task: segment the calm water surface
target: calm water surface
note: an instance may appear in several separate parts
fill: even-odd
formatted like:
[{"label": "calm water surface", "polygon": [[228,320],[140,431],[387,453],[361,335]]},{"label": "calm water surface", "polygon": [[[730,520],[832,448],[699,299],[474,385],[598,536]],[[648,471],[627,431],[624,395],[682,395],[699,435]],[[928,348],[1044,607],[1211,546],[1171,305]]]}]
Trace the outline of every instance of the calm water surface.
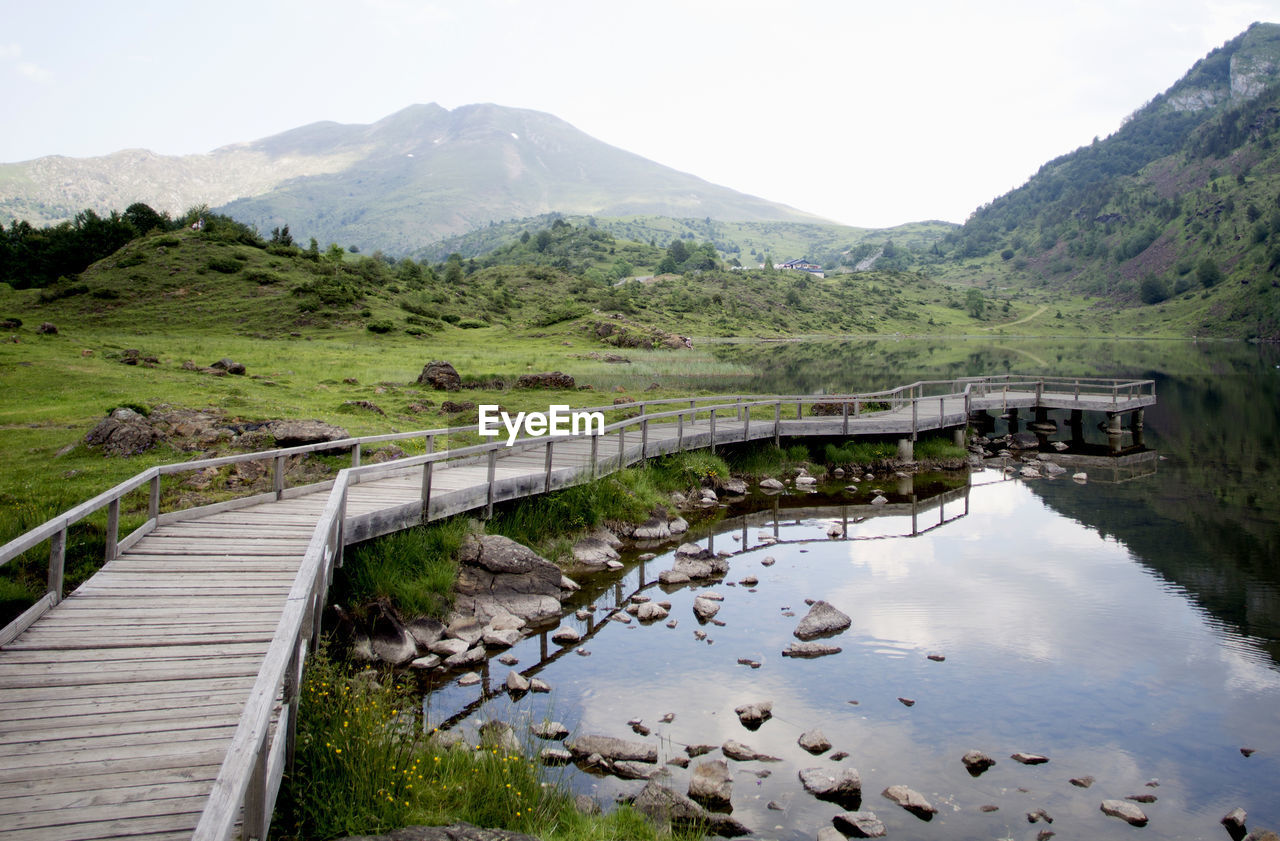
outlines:
[{"label": "calm water surface", "polygon": [[[1267,350],[1233,348],[1211,359],[1193,358],[1171,373],[1147,367],[1160,378],[1160,406],[1147,414],[1146,442],[1161,458],[1153,474],[1124,482],[1004,481],[993,469],[973,473],[968,487],[920,502],[917,512],[874,516],[865,508],[816,505],[839,497],[789,500],[805,508],[747,515],[731,512],[693,537],[735,553],[725,582],[665,592],[651,582],[672,563],[669,555],[582,583],[598,618],[637,591],[671,603],[676,626],[564,621],[589,636],[587,658],[570,651],[544,659],[537,636],[513,648],[523,671],[537,663],[553,694],[483,700],[480,687],[443,686],[425,700],[433,723],[461,715],[464,729],[492,716],[525,723],[550,716],[577,732],[635,738],[626,722],[642,718],[665,760],[692,744],[739,740],[781,762],[733,762],[733,815],[763,837],[810,840],[841,809],[803,793],[796,775],[803,767],[857,767],[863,780],[864,806],[884,820],[891,838],[1033,838],[1045,826],[1026,822],[1027,811],[1046,809],[1060,838],[1227,838],[1218,820],[1237,805],[1248,810],[1250,827],[1280,828],[1280,567],[1274,448],[1280,409],[1280,379]],[[853,618],[853,626],[834,640],[842,654],[808,661],[781,658],[808,598],[825,598]],[[1099,812],[1101,799],[1154,793],[1149,826],[1139,830]],[[638,792],[644,783],[589,775],[570,766],[564,781],[607,802]],[[880,796],[893,783],[915,787],[940,810],[927,824]],[[726,597],[716,625],[699,626],[690,606],[696,593],[707,588]],[[847,759],[810,756],[795,744],[800,733],[817,726]],[[754,733],[737,722],[734,706],[767,698],[775,716]],[[974,779],[959,758],[975,748],[997,758],[998,765]],[[1025,767],[1008,758],[1015,750],[1047,754],[1049,764]],[[671,766],[669,785],[684,792],[689,772]],[[848,522],[848,540],[825,537],[832,522]],[[497,688],[508,671],[494,660],[488,676]],[[1088,790],[1067,783],[1084,774],[1097,779]],[[753,591],[735,583],[750,574],[760,579]],[[759,546],[761,534],[777,534],[782,544]],[[761,661],[759,670],[736,663],[740,657]]]}]

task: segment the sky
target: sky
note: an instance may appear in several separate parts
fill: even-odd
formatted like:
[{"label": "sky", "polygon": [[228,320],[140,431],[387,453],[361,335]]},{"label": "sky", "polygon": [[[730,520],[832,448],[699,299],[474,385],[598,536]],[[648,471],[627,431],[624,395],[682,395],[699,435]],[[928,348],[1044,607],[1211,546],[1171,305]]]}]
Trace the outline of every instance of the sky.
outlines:
[{"label": "sky", "polygon": [[713,182],[850,225],[879,228],[930,218],[962,223],[974,209],[1024,182],[1046,161],[1117,130],[1126,116],[1175,82],[1197,60],[1256,21],[1280,22],[1280,0],[1084,0],[1077,2],[762,0],[226,0],[201,3],[0,0],[0,162],[15,162],[53,154],[87,157],[135,147],[170,155],[201,153],[315,122],[370,123],[414,103],[436,102],[449,109],[481,101],[551,113],[597,139]]}]

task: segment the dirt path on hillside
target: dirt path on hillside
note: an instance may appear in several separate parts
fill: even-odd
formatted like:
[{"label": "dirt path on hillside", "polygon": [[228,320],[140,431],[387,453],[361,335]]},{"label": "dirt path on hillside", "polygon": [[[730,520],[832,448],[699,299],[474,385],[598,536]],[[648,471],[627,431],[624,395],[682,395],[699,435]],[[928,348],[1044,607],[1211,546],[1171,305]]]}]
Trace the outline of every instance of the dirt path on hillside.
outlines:
[{"label": "dirt path on hillside", "polygon": [[988,331],[1010,327],[1025,323],[1041,315],[1048,307],[1048,305],[1041,305],[1036,311],[1022,318],[1015,321],[993,326],[980,328],[981,330]]}]

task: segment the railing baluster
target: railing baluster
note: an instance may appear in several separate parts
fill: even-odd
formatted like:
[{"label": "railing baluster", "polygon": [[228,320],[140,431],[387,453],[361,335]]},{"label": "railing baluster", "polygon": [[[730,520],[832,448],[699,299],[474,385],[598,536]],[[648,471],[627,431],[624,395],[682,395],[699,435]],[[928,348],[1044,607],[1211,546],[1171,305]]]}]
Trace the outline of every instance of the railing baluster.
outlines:
[{"label": "railing baluster", "polygon": [[622,470],[626,466],[625,453],[625,427],[618,427],[618,470]]},{"label": "railing baluster", "polygon": [[49,538],[50,548],[50,559],[48,571],[48,591],[52,597],[52,602],[55,606],[62,600],[67,536],[67,530],[65,526]]},{"label": "railing baluster", "polygon": [[548,436],[546,441],[544,473],[545,473],[544,482],[544,493],[551,491],[553,456],[553,436]]},{"label": "railing baluster", "polygon": [[842,407],[842,434],[848,435],[849,405],[847,401],[842,401],[841,405]]},{"label": "railing baluster", "polygon": [[710,411],[710,436],[711,434],[710,448],[711,452],[715,453],[716,442],[715,438],[716,434],[716,409],[712,408]]},{"label": "railing baluster", "polygon": [[781,408],[781,400],[775,401],[774,443],[775,447],[780,447],[780,430]]},{"label": "railing baluster", "polygon": [[422,508],[421,521],[424,525],[430,521],[430,512],[429,512],[431,492],[433,466],[434,462],[425,462],[423,465],[423,473],[421,487],[421,494]]},{"label": "railing baluster", "polygon": [[157,471],[157,474],[150,480],[148,508],[148,520],[157,520],[159,513],[161,475]]},{"label": "railing baluster", "polygon": [[351,448],[351,467],[355,468],[361,466],[361,446],[358,440]]},{"label": "railing baluster", "polygon": [[487,486],[486,519],[491,519],[493,514],[494,499],[495,495],[496,458],[497,448],[488,450]]},{"label": "railing baluster", "polygon": [[105,539],[106,543],[104,557],[105,562],[115,560],[118,556],[119,525],[120,515],[120,499],[117,497],[108,504],[108,519]]},{"label": "railing baluster", "polygon": [[684,413],[682,410],[677,417],[678,430],[677,445],[677,452],[683,452],[683,439]]},{"label": "railing baluster", "polygon": [[285,485],[285,464],[286,456],[282,455],[278,455],[274,458],[273,467],[273,489],[278,500],[282,498]]},{"label": "railing baluster", "polygon": [[599,441],[597,431],[592,431],[589,473],[591,479],[595,479],[597,474],[598,464],[598,447]]}]

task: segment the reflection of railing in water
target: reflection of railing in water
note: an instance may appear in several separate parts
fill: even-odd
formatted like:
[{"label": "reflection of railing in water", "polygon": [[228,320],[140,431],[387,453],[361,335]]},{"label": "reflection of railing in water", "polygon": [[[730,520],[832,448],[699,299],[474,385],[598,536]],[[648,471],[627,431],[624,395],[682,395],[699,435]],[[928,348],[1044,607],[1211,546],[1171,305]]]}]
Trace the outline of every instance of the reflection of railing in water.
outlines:
[{"label": "reflection of railing in water", "polygon": [[[773,546],[783,546],[918,537],[969,515],[969,488],[968,484],[919,500],[881,505],[853,504],[783,508],[776,496],[770,509],[742,514],[717,523],[719,535],[742,530],[741,545],[729,557],[765,550]],[[613,604],[598,611],[590,611],[586,619],[579,621],[586,627],[577,643],[562,646],[549,639],[574,613],[567,613],[558,623],[539,629],[539,661],[518,672],[526,678],[535,677],[556,661],[573,653],[596,636],[632,603],[632,598],[660,585],[656,577],[647,578],[647,566],[659,559],[636,562],[635,566],[584,601],[589,604],[597,603],[600,595],[613,592]],[[505,687],[492,685],[489,656],[480,666],[480,695],[446,718],[433,725],[424,719],[424,727],[448,730],[463,722],[489,702],[506,693]],[[849,527],[873,518],[911,516],[911,531],[903,534],[848,537]],[[783,527],[803,524],[805,520],[840,522],[844,537],[811,537],[783,540],[780,535]],[[749,545],[748,529],[771,524],[774,540]],[[637,576],[637,587],[624,593],[624,578],[633,570]],[[938,521],[920,528],[920,517],[934,510],[938,511]],[[963,501],[963,512],[948,517],[944,506]],[[717,532],[705,536],[707,550],[714,553]],[[664,591],[669,592],[706,582],[673,585]],[[732,530],[724,528],[726,522],[735,524]]]}]

